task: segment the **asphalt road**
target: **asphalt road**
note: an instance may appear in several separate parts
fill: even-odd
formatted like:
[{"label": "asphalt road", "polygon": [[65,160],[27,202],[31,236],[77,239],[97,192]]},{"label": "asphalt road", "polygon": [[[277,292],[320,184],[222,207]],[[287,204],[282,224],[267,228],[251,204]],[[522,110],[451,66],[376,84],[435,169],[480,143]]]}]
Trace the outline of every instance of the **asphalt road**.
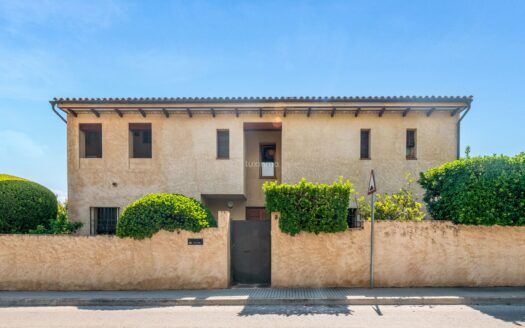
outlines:
[{"label": "asphalt road", "polygon": [[145,308],[113,307],[14,307],[0,308],[0,327],[156,327],[265,327],[394,327],[455,327],[514,327],[525,326],[525,305],[496,305],[494,306],[245,306],[221,306],[189,307],[185,306]]}]

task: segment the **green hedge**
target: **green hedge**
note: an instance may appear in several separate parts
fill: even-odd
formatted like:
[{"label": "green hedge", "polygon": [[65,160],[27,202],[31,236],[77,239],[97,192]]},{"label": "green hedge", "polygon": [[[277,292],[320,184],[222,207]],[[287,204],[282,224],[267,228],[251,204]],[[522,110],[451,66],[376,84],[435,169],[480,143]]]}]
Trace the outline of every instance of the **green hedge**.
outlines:
[{"label": "green hedge", "polygon": [[525,152],[514,157],[502,156],[494,156],[474,157],[453,161],[421,173],[419,182],[425,190],[424,199],[429,213],[434,219],[443,220],[451,220],[456,223],[483,225],[525,225]]},{"label": "green hedge", "polygon": [[209,209],[194,199],[186,197],[182,195],[172,194],[159,193],[147,195],[128,205],[118,220],[116,234],[121,237],[131,237],[137,239],[142,239],[151,236],[162,229],[170,231],[181,230],[186,230],[196,232],[200,231],[204,228],[217,226],[217,222],[211,213]]},{"label": "green hedge", "polygon": [[344,182],[341,180],[331,185],[310,183],[302,179],[299,183],[294,185],[286,184],[279,184],[275,182],[266,182],[263,187],[266,198],[266,207],[269,212],[281,212],[281,217],[279,221],[279,226],[282,231],[291,235],[295,235],[301,231],[317,233],[322,232],[336,232],[348,229],[347,218],[347,210],[349,206],[349,200],[350,196],[353,192],[352,184],[348,181]]},{"label": "green hedge", "polygon": [[[422,204],[415,199],[411,190],[406,189],[402,189],[394,194],[376,194],[374,206],[374,220],[418,221],[425,219],[425,213],[421,210]],[[366,199],[363,195],[358,199],[359,207],[359,212],[362,219],[371,220],[371,208],[370,199]]]},{"label": "green hedge", "polygon": [[50,221],[56,218],[57,214],[57,203],[56,196],[48,189],[34,182],[21,178],[4,174],[0,174],[0,233],[27,233],[31,230],[36,229],[39,225],[48,226]]}]

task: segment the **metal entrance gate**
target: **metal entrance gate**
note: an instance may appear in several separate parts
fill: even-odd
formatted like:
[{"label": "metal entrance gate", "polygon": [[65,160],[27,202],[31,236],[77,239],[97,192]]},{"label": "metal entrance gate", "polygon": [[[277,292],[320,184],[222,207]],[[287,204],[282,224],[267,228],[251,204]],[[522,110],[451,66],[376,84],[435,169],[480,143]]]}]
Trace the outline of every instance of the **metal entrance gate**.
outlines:
[{"label": "metal entrance gate", "polygon": [[270,284],[271,278],[271,253],[270,220],[252,221],[248,220],[244,221],[231,221],[231,262],[232,284],[259,284],[266,285]]}]

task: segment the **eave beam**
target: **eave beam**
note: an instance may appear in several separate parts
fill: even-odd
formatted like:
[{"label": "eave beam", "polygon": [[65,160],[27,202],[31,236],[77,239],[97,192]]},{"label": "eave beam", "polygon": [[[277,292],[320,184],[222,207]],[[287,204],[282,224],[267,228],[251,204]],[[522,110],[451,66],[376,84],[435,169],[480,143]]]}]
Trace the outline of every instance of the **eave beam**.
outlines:
[{"label": "eave beam", "polygon": [[139,108],[138,109],[138,110],[143,117],[145,118],[147,116],[146,113],[143,109]]},{"label": "eave beam", "polygon": [[263,117],[263,109],[261,108],[259,108],[259,117]]},{"label": "eave beam", "polygon": [[283,113],[283,117],[286,117],[287,115],[287,107],[285,107]]},{"label": "eave beam", "polygon": [[96,117],[100,117],[100,113],[94,109],[92,108],[89,110],[94,114],[95,114]]},{"label": "eave beam", "polygon": [[430,117],[435,110],[435,107],[432,107],[426,114],[427,117]]},{"label": "eave beam", "polygon": [[386,110],[386,109],[384,106],[380,111],[378,115],[380,117],[382,117]]},{"label": "eave beam", "polygon": [[78,115],[75,111],[71,109],[67,109],[68,113],[72,114],[74,117],[77,117]]},{"label": "eave beam", "polygon": [[239,117],[239,112],[238,108],[236,108],[234,109],[235,113],[235,116],[238,117]]},{"label": "eave beam", "polygon": [[190,108],[186,108],[186,111],[189,117],[192,118],[193,114],[194,113],[192,113]]},{"label": "eave beam", "polygon": [[163,112],[166,118],[169,118],[170,115],[168,111],[164,108],[162,108],[162,112]]},{"label": "eave beam", "polygon": [[123,116],[123,114],[119,109],[115,108],[114,110],[119,116],[120,117],[122,118]]},{"label": "eave beam", "polygon": [[214,108],[210,108],[211,113],[213,118],[217,117],[216,116],[216,114]]},{"label": "eave beam", "polygon": [[410,112],[411,108],[409,107],[405,109],[402,114],[403,117],[406,117],[409,112]]},{"label": "eave beam", "polygon": [[360,113],[361,109],[362,108],[358,107],[354,114],[355,118],[356,116],[357,118]]},{"label": "eave beam", "polygon": [[307,117],[310,117],[311,115],[311,109],[312,111],[311,107],[308,107],[307,112]]},{"label": "eave beam", "polygon": [[453,111],[452,111],[450,115],[453,116],[455,116],[462,108],[463,107],[459,107],[457,108]]},{"label": "eave beam", "polygon": [[333,107],[331,111],[331,115],[330,113],[331,117],[333,117],[335,116],[336,108],[337,107]]}]

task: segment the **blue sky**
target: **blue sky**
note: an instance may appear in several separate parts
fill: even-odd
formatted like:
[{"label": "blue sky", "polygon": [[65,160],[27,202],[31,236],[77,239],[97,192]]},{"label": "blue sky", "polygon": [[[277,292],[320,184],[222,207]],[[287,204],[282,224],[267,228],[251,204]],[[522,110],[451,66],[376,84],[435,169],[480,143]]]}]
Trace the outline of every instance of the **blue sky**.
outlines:
[{"label": "blue sky", "polygon": [[523,107],[525,92],[525,0],[474,1],[219,1],[48,1],[0,0],[0,172],[29,178],[45,185],[64,198],[67,189],[65,125],[51,112],[48,102],[52,97],[197,96],[299,96],[450,95],[474,95],[473,108],[462,125],[462,148],[469,144],[474,155],[500,153],[512,155],[525,150],[525,111]]}]

